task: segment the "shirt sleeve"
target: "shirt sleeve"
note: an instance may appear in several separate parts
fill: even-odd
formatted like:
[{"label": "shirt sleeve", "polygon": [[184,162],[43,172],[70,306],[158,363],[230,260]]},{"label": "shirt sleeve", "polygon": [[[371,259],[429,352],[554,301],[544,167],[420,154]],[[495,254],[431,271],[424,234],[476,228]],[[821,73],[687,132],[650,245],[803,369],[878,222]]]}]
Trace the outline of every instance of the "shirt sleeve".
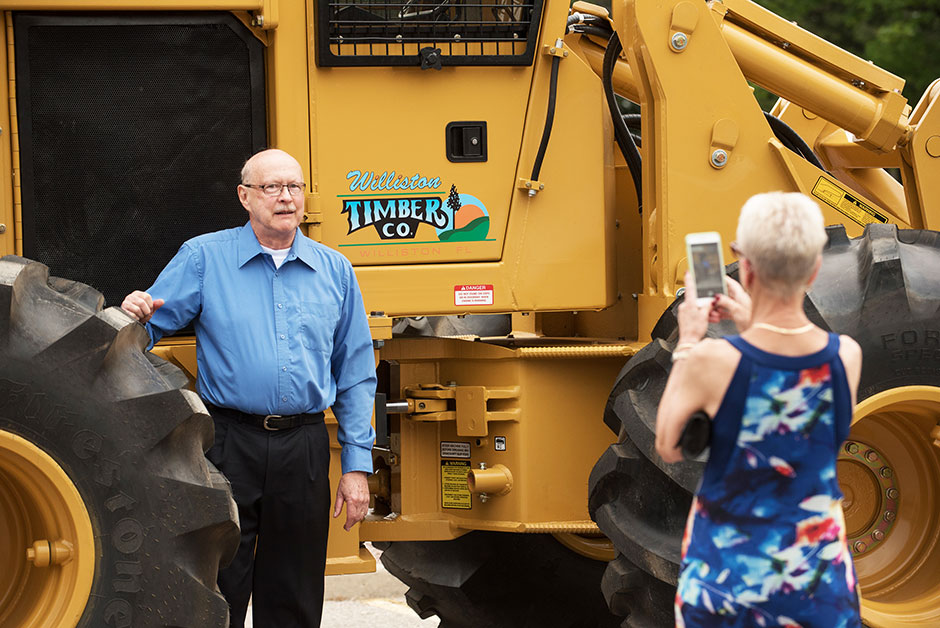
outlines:
[{"label": "shirt sleeve", "polygon": [[335,332],[331,367],[337,390],[336,399],[332,407],[338,422],[338,440],[342,448],[341,453],[342,472],[358,471],[373,472],[372,449],[375,433],[371,423],[376,387],[375,361],[370,330],[361,293],[353,271],[350,265],[345,265],[346,279],[346,288],[340,319]]},{"label": "shirt sleeve", "polygon": [[202,275],[195,248],[184,243],[148,290],[153,299],[165,299],[164,305],[155,312],[146,326],[151,338],[148,350],[165,335],[169,335],[186,326],[197,316],[201,309],[201,295]]}]

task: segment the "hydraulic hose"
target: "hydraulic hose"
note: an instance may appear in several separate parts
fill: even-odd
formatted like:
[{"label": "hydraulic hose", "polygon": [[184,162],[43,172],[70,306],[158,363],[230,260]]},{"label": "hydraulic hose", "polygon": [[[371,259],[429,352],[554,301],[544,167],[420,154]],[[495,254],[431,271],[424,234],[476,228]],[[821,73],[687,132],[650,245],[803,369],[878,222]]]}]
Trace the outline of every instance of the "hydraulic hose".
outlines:
[{"label": "hydraulic hose", "polygon": [[821,170],[825,171],[825,169],[811,148],[797,132],[783,121],[767,112],[764,112],[765,117],[776,137],[789,148]]},{"label": "hydraulic hose", "polygon": [[603,62],[603,75],[602,80],[609,109],[614,126],[615,138],[630,171],[637,194],[638,209],[642,213],[642,163],[640,154],[636,144],[625,123],[613,90],[613,68],[622,49],[622,45],[616,32],[610,35]]},{"label": "hydraulic hose", "polygon": [[549,91],[548,105],[544,129],[530,179],[533,181],[537,181],[550,137],[552,129],[556,101],[558,72],[560,61],[560,57],[554,56],[552,60]]}]

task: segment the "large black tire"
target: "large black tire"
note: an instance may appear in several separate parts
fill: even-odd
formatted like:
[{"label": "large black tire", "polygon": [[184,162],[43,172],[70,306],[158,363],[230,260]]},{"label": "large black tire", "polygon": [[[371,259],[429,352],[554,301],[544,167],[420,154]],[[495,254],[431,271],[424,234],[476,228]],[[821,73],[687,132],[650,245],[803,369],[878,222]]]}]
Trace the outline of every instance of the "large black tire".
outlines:
[{"label": "large black tire", "polygon": [[[676,334],[675,303],[655,327],[652,342],[634,356],[620,373],[606,407],[605,421],[619,438],[602,456],[591,473],[589,508],[592,517],[617,548],[618,558],[609,564],[605,578],[605,594],[612,610],[626,616],[623,626],[671,626],[682,535],[692,496],[704,467],[704,459],[665,466],[654,451],[656,410],[670,369]],[[858,397],[860,402],[876,394],[910,385],[940,386],[939,350],[940,336],[940,234],[929,231],[899,231],[893,225],[872,225],[857,239],[849,240],[842,226],[828,228],[829,239],[821,271],[804,303],[808,317],[825,329],[852,336],[863,348],[863,369]],[[902,495],[897,517],[919,510],[916,500],[927,492],[934,500],[939,482],[937,453],[930,453],[930,426],[921,421],[917,429],[902,428],[924,439],[915,453],[926,462],[916,478],[898,479],[924,487],[921,495]],[[878,586],[887,591],[889,583],[898,583],[903,593],[889,593],[884,600],[897,605],[897,619],[905,613],[903,587],[909,587],[911,600],[939,587],[934,577],[912,562],[902,564]],[[898,428],[880,416],[854,424],[850,437],[877,446],[878,435],[889,435]],[[865,561],[893,561],[884,550],[856,557],[863,597],[882,594],[867,587]],[[937,527],[927,531],[922,542],[907,545],[910,552],[935,552]],[[712,329],[709,335],[721,335],[727,329]],[[910,625],[931,625],[937,614],[930,614],[927,623]],[[894,527],[898,535],[906,534],[901,526]]]},{"label": "large black tire", "polygon": [[11,431],[50,455],[74,484],[91,519],[95,540],[95,563],[92,589],[78,626],[175,627],[227,627],[229,608],[215,586],[218,568],[230,561],[238,542],[237,512],[226,479],[208,466],[204,453],[213,441],[213,423],[196,395],[180,388],[187,380],[178,370],[144,352],[148,340],[146,331],[119,308],[102,309],[104,299],[98,292],[82,284],[49,277],[47,266],[9,255],[0,260],[0,430]]},{"label": "large black tire", "polygon": [[566,548],[550,535],[473,532],[451,541],[399,542],[388,544],[381,559],[387,570],[410,587],[406,595],[407,603],[422,618],[440,616],[440,628],[615,628],[621,621],[608,611],[600,590],[600,580],[606,564],[579,555]]}]

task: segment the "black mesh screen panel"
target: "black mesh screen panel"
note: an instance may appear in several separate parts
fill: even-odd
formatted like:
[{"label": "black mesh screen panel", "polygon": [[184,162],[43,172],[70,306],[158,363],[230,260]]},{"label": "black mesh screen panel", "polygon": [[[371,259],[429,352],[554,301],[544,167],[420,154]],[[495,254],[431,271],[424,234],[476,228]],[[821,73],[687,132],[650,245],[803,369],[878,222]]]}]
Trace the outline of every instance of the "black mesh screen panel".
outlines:
[{"label": "black mesh screen panel", "polygon": [[104,293],[108,305],[120,305],[123,296],[133,289],[147,289],[184,240],[202,233],[244,224],[248,216],[238,201],[235,188],[243,161],[266,143],[262,45],[232,15],[220,14],[51,15],[19,14],[15,16],[16,88],[22,182],[24,254],[48,265],[53,274],[88,283]]}]

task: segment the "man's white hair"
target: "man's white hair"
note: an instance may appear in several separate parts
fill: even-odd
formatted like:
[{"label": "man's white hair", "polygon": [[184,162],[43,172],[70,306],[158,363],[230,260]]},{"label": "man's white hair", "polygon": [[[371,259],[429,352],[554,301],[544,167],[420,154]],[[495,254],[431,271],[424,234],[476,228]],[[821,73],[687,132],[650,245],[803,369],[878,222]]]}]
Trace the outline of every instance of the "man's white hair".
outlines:
[{"label": "man's white hair", "polygon": [[742,208],[737,229],[737,242],[742,255],[750,261],[759,280],[767,287],[775,291],[788,294],[806,287],[813,272],[816,261],[827,241],[822,214],[816,202],[801,193],[770,192],[756,195],[747,200]]}]

